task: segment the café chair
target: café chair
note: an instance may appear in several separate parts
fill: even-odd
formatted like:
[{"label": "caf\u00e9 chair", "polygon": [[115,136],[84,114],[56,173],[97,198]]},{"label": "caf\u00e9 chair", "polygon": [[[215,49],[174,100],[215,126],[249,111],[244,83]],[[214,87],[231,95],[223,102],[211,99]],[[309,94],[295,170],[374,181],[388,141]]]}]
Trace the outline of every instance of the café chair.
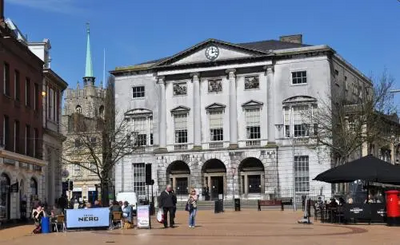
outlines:
[{"label": "caf\u00e9 chair", "polygon": [[111,224],[112,229],[115,229],[116,228],[115,224],[119,224],[120,227],[122,227],[122,221],[123,215],[122,217],[122,212],[117,211],[113,211],[112,213],[112,217]]},{"label": "caf\u00e9 chair", "polygon": [[54,224],[55,230],[57,232],[59,232],[58,226],[61,225],[62,227],[62,232],[66,232],[67,231],[65,221],[65,216],[63,215],[58,215],[56,219],[52,224]]}]

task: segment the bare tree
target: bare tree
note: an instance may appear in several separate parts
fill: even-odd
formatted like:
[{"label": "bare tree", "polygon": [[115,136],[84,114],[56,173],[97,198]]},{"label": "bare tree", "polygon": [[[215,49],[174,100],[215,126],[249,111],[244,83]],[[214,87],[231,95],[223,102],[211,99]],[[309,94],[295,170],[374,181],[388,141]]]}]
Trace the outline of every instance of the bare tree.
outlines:
[{"label": "bare tree", "polygon": [[371,153],[373,144],[379,142],[381,143],[390,141],[391,135],[398,135],[398,123],[392,120],[392,115],[395,111],[392,94],[390,92],[394,82],[394,79],[388,75],[385,70],[379,79],[372,79],[374,86],[364,86],[355,84],[355,91],[348,91],[344,88],[333,91],[331,96],[325,101],[321,101],[321,103],[311,116],[314,124],[316,146],[324,146],[330,149],[334,162],[334,166],[346,163],[350,157],[362,148],[366,143],[368,148],[368,153]]},{"label": "bare tree", "polygon": [[108,205],[109,200],[108,197],[114,167],[124,156],[131,155],[137,149],[137,145],[131,134],[131,128],[127,120],[122,120],[115,124],[116,113],[114,102],[114,78],[110,77],[107,82],[107,86],[104,105],[104,114],[99,114],[93,118],[89,118],[77,113],[72,114],[73,121],[67,126],[72,127],[74,137],[70,137],[64,144],[64,151],[68,154],[64,154],[63,161],[66,164],[70,164],[75,165],[92,173],[97,176],[100,182],[101,190],[101,199],[103,205]]}]

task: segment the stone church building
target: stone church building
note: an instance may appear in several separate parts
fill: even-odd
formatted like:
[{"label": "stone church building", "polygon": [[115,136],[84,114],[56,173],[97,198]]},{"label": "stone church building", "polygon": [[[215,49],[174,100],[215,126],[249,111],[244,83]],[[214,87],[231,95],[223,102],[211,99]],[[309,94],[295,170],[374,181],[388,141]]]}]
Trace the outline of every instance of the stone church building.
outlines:
[{"label": "stone church building", "polygon": [[[91,159],[88,152],[86,159],[77,158],[75,153],[80,150],[85,150],[78,138],[79,138],[75,132],[74,127],[77,118],[84,118],[85,121],[93,121],[104,113],[104,108],[105,90],[102,83],[96,87],[92,62],[90,40],[90,30],[88,26],[87,33],[87,47],[85,73],[83,80],[83,87],[78,83],[76,89],[69,88],[65,91],[64,98],[64,107],[62,117],[62,129],[66,139],[63,144],[63,154],[64,168],[68,174],[68,179],[73,181],[73,188],[72,192],[68,192],[68,198],[76,197],[75,198],[93,202],[98,196],[98,191],[95,185],[99,184],[99,179],[96,174],[81,166],[69,163],[78,161],[82,165],[87,164],[86,168],[92,168],[96,169],[96,166],[87,159]],[[99,152],[101,152],[100,135],[96,136],[96,132],[90,131],[92,144],[99,146]]]},{"label": "stone church building", "polygon": [[124,112],[118,115],[118,120],[128,120],[130,127],[129,133],[134,136],[139,147],[136,154],[123,158],[115,169],[115,183],[116,193],[123,191],[136,191],[141,199],[147,199],[149,191],[145,184],[145,164],[152,163],[152,177],[155,181],[154,190],[157,195],[168,184],[172,184],[179,198],[185,199],[190,187],[199,190],[201,199],[212,200],[219,198],[230,199],[234,197],[253,199],[297,196],[299,201],[301,194],[331,196],[331,185],[313,180],[315,176],[331,167],[330,150],[322,147],[313,147],[313,135],[318,133],[313,122],[303,116],[305,112],[310,114],[338,90],[349,91],[350,96],[358,96],[358,92],[373,85],[360,72],[342,58],[331,47],[324,45],[307,45],[302,43],[302,35],[283,36],[279,39],[246,43],[234,43],[212,39],[204,41],[169,57],[128,67],[119,67],[111,72],[115,77],[115,106]]}]

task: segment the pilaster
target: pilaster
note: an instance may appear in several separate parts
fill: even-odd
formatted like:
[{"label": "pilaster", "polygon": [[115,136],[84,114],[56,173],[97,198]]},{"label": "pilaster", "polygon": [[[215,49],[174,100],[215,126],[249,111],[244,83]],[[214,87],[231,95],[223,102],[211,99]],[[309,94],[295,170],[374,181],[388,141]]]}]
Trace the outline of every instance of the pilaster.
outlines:
[{"label": "pilaster", "polygon": [[158,78],[158,84],[160,88],[160,92],[161,96],[160,100],[159,111],[160,118],[159,121],[159,149],[156,151],[160,152],[167,151],[166,144],[166,94],[165,83],[165,79],[163,76],[159,77]]},{"label": "pilaster", "polygon": [[228,75],[229,83],[229,106],[230,128],[230,144],[229,149],[234,149],[238,147],[238,143],[237,120],[237,97],[236,82],[235,69],[230,69],[225,71]]},{"label": "pilaster", "polygon": [[268,129],[267,127],[268,133],[267,135],[268,139],[268,144],[274,144],[275,140],[275,136],[274,115],[274,93],[273,88],[274,82],[273,84],[274,78],[273,67],[271,66],[267,66],[266,68],[265,66],[267,78],[267,121]]},{"label": "pilaster", "polygon": [[194,139],[194,145],[193,149],[196,150],[200,150],[201,148],[201,113],[200,90],[199,73],[193,73],[192,75],[191,73],[193,85],[193,110],[194,108],[193,115],[193,127],[194,133],[193,131]]}]

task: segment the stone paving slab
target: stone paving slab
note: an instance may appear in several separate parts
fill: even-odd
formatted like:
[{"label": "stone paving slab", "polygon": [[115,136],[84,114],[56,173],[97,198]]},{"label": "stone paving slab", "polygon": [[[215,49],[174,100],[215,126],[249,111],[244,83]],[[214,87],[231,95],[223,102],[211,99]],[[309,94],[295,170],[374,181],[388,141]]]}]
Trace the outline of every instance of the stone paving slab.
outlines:
[{"label": "stone paving slab", "polygon": [[297,224],[297,220],[302,217],[302,212],[284,211],[257,211],[247,210],[239,212],[228,211],[224,213],[215,214],[211,211],[198,211],[197,226],[194,230],[187,226],[187,212],[177,212],[177,229],[165,229],[153,219],[153,230],[140,230],[136,229],[105,231],[78,231],[63,233],[56,233],[36,235],[31,235],[32,226],[25,226],[6,229],[0,231],[0,244],[14,245],[40,245],[47,244],[68,245],[72,242],[77,245],[126,244],[148,245],[163,244],[179,245],[184,244],[231,244],[243,244],[247,245],[254,244],[305,244],[309,245],[352,244],[391,244],[395,245],[400,244],[400,227],[388,227],[384,225],[339,225],[315,223],[311,225]]}]

